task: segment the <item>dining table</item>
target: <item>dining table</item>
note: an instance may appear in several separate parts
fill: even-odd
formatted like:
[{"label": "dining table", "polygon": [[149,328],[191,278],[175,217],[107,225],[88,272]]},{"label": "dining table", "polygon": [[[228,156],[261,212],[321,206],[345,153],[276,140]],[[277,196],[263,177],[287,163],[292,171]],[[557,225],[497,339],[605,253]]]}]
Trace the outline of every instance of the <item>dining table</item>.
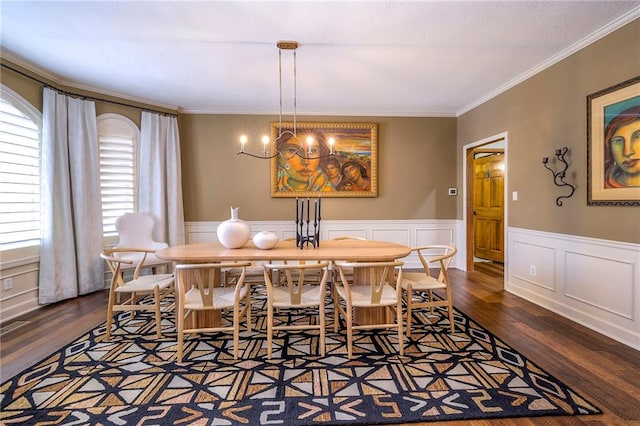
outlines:
[{"label": "dining table", "polygon": [[[157,258],[181,264],[186,263],[219,263],[237,261],[263,262],[294,261],[316,261],[379,262],[399,260],[409,255],[411,251],[410,247],[402,244],[384,241],[352,239],[319,241],[317,248],[310,244],[301,248],[297,246],[295,240],[281,240],[271,249],[259,249],[250,241],[240,248],[230,249],[217,242],[202,243],[179,245],[159,250],[155,253]],[[358,322],[371,324],[384,322],[385,317],[384,308],[356,308],[355,317]],[[353,285],[363,285],[370,276],[370,271],[363,271],[353,276]],[[214,313],[200,313],[200,318],[195,321],[207,323],[219,321]],[[221,282],[221,277],[215,277],[216,282]]]}]

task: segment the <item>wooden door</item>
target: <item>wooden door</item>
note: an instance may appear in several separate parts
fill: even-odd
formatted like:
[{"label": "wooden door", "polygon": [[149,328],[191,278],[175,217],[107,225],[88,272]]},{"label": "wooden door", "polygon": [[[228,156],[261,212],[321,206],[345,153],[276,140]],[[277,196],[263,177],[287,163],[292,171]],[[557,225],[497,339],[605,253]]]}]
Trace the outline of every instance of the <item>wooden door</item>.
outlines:
[{"label": "wooden door", "polygon": [[503,204],[504,196],[504,153],[498,152],[474,158],[473,163],[473,204],[474,256],[498,262],[504,262],[503,223],[504,208]]}]

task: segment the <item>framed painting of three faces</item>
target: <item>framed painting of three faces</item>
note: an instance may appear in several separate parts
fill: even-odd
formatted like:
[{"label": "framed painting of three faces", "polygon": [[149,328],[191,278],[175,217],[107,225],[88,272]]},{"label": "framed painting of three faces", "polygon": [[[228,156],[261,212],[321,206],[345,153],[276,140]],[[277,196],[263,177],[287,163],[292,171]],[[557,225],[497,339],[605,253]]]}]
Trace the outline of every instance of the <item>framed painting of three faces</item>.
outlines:
[{"label": "framed painting of three faces", "polygon": [[377,197],[377,123],[346,123],[300,122],[296,123],[288,122],[272,122],[271,127],[271,136],[274,141],[275,156],[271,159],[271,197]]}]

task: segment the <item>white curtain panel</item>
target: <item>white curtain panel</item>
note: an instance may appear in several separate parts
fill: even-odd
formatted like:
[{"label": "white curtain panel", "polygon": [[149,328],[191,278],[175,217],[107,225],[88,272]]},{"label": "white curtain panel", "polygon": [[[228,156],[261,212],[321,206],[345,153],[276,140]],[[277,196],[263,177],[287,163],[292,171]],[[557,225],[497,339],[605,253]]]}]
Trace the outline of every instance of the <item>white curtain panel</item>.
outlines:
[{"label": "white curtain panel", "polygon": [[41,237],[39,283],[39,303],[46,304],[104,289],[104,269],[100,254],[103,247],[99,165],[99,150],[95,106],[94,102],[71,98],[44,87],[43,108],[41,210]]},{"label": "white curtain panel", "polygon": [[171,246],[184,244],[185,240],[181,175],[180,144],[177,118],[144,111],[141,117],[140,161],[138,203],[138,211],[151,216],[155,219],[154,240],[166,242]]}]

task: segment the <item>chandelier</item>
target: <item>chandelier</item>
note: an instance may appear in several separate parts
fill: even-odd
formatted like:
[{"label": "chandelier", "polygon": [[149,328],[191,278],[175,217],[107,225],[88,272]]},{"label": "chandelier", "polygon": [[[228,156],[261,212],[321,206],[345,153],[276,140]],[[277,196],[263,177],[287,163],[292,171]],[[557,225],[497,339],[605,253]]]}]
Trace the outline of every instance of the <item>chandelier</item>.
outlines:
[{"label": "chandelier", "polygon": [[[240,136],[241,149],[237,154],[247,155],[255,158],[264,159],[271,159],[285,154],[289,159],[293,156],[297,156],[304,159],[317,159],[334,155],[334,149],[335,140],[330,137],[328,141],[330,153],[322,156],[314,147],[317,143],[312,136],[307,136],[306,141],[306,150],[301,149],[293,150],[289,149],[285,152],[278,149],[279,141],[286,137],[288,146],[294,145],[303,146],[298,139],[297,132],[297,75],[296,50],[299,46],[297,41],[277,41],[278,53],[279,75],[279,119],[278,134],[275,140],[271,141],[267,135],[262,136],[262,142],[263,148],[262,155],[253,154],[246,151],[246,145],[248,141],[248,137],[244,134]],[[282,80],[282,50],[292,51],[293,57],[293,129],[283,131],[282,125],[283,109]]]}]

